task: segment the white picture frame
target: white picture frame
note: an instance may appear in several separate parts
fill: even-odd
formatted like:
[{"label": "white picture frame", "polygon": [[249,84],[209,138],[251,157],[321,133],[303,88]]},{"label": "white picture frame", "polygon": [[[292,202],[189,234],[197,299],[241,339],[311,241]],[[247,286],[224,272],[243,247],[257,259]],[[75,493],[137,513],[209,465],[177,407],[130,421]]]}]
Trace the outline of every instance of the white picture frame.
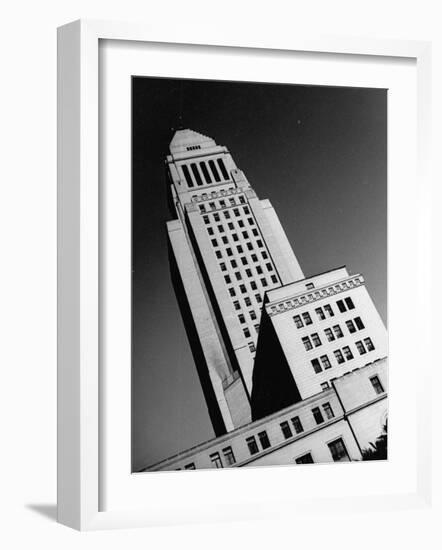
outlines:
[{"label": "white picture frame", "polygon": [[[430,106],[430,44],[425,42],[394,41],[344,37],[313,38],[298,36],[281,38],[270,45],[263,39],[247,39],[226,34],[225,39],[210,43],[196,37],[190,38],[185,31],[167,36],[141,25],[98,21],[77,21],[60,28],[58,35],[58,234],[58,522],[82,530],[158,525],[179,522],[177,515],[161,509],[155,514],[148,508],[124,508],[103,512],[100,501],[100,356],[100,275],[99,96],[99,40],[197,45],[320,53],[411,58],[416,61],[418,88],[418,165],[421,206],[430,189],[428,170]],[[430,405],[425,389],[429,387],[430,362],[423,362],[424,375],[418,382],[417,427],[418,431],[417,490],[408,494],[391,494],[386,497],[347,498],[339,504],[343,510],[357,506],[365,510],[426,506],[431,499],[430,435],[428,428]],[[429,210],[421,209],[418,215],[420,232],[419,241],[422,245],[429,233]],[[192,518],[183,515],[182,522],[213,520],[214,516],[204,512],[202,505],[201,516]],[[428,280],[429,259],[423,250],[421,280]],[[419,299],[423,308],[428,312],[430,289],[422,290]],[[306,510],[328,505],[317,500],[303,503]],[[243,517],[259,517],[258,508],[251,507]]]}]

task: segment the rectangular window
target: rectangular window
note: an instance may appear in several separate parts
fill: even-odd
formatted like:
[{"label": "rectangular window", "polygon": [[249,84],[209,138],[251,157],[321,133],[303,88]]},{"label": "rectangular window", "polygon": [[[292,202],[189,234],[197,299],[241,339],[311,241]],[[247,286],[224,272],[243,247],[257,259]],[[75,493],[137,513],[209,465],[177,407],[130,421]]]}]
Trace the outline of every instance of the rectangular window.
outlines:
[{"label": "rectangular window", "polygon": [[304,432],[302,424],[298,416],[297,416],[291,419],[293,426],[294,430],[296,433],[297,434]]},{"label": "rectangular window", "polygon": [[270,447],[271,445],[266,431],[263,431],[258,433],[259,440],[263,450],[264,450]]},{"label": "rectangular window", "polygon": [[234,226],[232,222],[228,222],[228,226],[229,230],[233,231],[234,230]]},{"label": "rectangular window", "polygon": [[247,259],[244,255],[242,258],[241,256],[241,261],[243,265],[247,265]]},{"label": "rectangular window", "polygon": [[238,242],[239,238],[237,234],[236,233],[232,233],[232,237],[234,242]]},{"label": "rectangular window", "polygon": [[320,358],[322,365],[324,368],[325,369],[331,368],[331,364],[329,360],[327,355],[324,355],[320,357]]},{"label": "rectangular window", "polygon": [[360,330],[361,330],[365,328],[365,327],[360,317],[356,317],[354,320],[355,323],[359,331]]},{"label": "rectangular window", "polygon": [[236,293],[234,288],[229,288],[229,293],[231,297],[237,296],[236,295]]},{"label": "rectangular window", "polygon": [[227,171],[224,164],[223,159],[219,158],[218,160],[217,158],[218,165],[219,167],[224,180],[228,180],[229,178]]},{"label": "rectangular window", "polygon": [[325,318],[325,314],[322,308],[320,307],[319,307],[315,309],[315,311],[317,315],[320,320],[324,320]]},{"label": "rectangular window", "polygon": [[183,174],[184,174],[187,185],[191,188],[195,186],[194,185],[188,169],[188,166],[186,165],[182,165]]},{"label": "rectangular window", "polygon": [[363,341],[356,341],[355,344],[360,355],[362,355],[366,353],[366,350],[362,342]]},{"label": "rectangular window", "polygon": [[269,257],[268,256],[267,252],[263,251],[261,254],[263,259],[265,260]]},{"label": "rectangular window", "polygon": [[348,461],[350,460],[345,446],[343,441],[341,438],[337,440],[328,444],[332,457],[335,462],[342,461]]},{"label": "rectangular window", "polygon": [[239,301],[235,301],[233,302],[235,310],[239,310],[240,309],[240,305]]},{"label": "rectangular window", "polygon": [[297,315],[293,317],[293,321],[294,321],[296,327],[298,328],[302,328],[304,326],[300,316],[298,315]]},{"label": "rectangular window", "polygon": [[240,213],[238,208],[234,208],[236,209],[233,209],[233,212],[236,217],[240,216]]},{"label": "rectangular window", "polygon": [[273,271],[273,265],[272,267],[271,263],[267,263],[266,266],[266,267],[269,272]]},{"label": "rectangular window", "polygon": [[241,245],[238,245],[237,248],[238,253],[241,254],[243,253],[243,249]]},{"label": "rectangular window", "polygon": [[190,463],[184,466],[184,468],[188,470],[195,470],[196,468],[195,469],[195,465],[194,463]]},{"label": "rectangular window", "polygon": [[348,298],[345,298],[345,302],[349,310],[351,310],[355,308],[354,304],[351,298],[350,297],[346,297]]},{"label": "rectangular window", "polygon": [[236,203],[234,198],[230,198],[229,201],[231,206],[234,206]]},{"label": "rectangular window", "polygon": [[310,339],[308,336],[304,336],[303,340],[302,338],[302,343],[303,343],[306,350],[309,351],[314,348],[313,347],[313,346],[311,342],[310,343]]},{"label": "rectangular window", "polygon": [[312,409],[312,413],[315,420],[317,424],[320,424],[324,422],[324,419],[320,410],[319,407],[316,407]]},{"label": "rectangular window", "polygon": [[249,314],[250,314],[250,318],[253,320],[256,320],[257,316],[255,312],[256,311],[250,311]]},{"label": "rectangular window", "polygon": [[248,242],[247,244],[247,248],[250,252],[251,251],[253,250],[253,246],[252,243]]},{"label": "rectangular window", "polygon": [[248,344],[249,348],[249,350],[252,354],[253,353],[256,351],[256,348],[253,342],[252,342]]},{"label": "rectangular window", "polygon": [[203,220],[205,224],[209,224],[210,222],[209,217],[207,216],[203,216]]},{"label": "rectangular window", "polygon": [[209,235],[212,236],[214,235],[214,231],[212,227],[208,227],[208,229],[207,230]]},{"label": "rectangular window", "polygon": [[247,291],[246,286],[243,284],[241,284],[240,287],[241,293],[245,294]]},{"label": "rectangular window", "polygon": [[335,336],[333,334],[332,330],[329,328],[328,328],[324,331],[328,341],[330,342],[335,340]]},{"label": "rectangular window", "polygon": [[276,284],[278,281],[277,282],[277,277],[274,275],[272,275],[271,278],[272,282]]},{"label": "rectangular window", "polygon": [[258,293],[257,295],[256,293],[255,298],[258,303],[261,303],[262,301],[262,299],[260,295]]},{"label": "rectangular window", "polygon": [[244,223],[243,220],[239,219],[241,220],[238,220],[238,224],[240,228],[243,228],[244,227]]},{"label": "rectangular window", "polygon": [[289,439],[293,435],[289,424],[287,421],[285,421],[280,424],[281,429],[285,439]]},{"label": "rectangular window", "polygon": [[246,296],[245,301],[246,306],[250,306],[251,304],[251,300],[248,296],[247,298]]},{"label": "rectangular window", "polygon": [[219,203],[221,208],[225,208],[226,206],[225,200],[220,200]]},{"label": "rectangular window", "polygon": [[245,200],[244,196],[240,195],[242,196],[239,196],[239,200],[241,204],[245,204]]},{"label": "rectangular window", "polygon": [[250,330],[248,328],[244,328],[243,331],[245,337],[248,338],[250,337]]},{"label": "rectangular window", "polygon": [[322,406],[328,420],[334,418],[334,413],[330,404],[328,402],[322,405]]},{"label": "rectangular window", "polygon": [[346,311],[346,307],[343,301],[342,300],[338,300],[337,303],[338,308],[341,313],[347,312]]},{"label": "rectangular window", "polygon": [[258,237],[259,235],[258,231],[255,227],[254,229],[253,227],[252,232],[255,237]]},{"label": "rectangular window", "polygon": [[243,209],[245,214],[249,215],[250,213],[250,211],[248,207],[246,205]]},{"label": "rectangular window", "polygon": [[372,338],[366,338],[365,337],[364,342],[366,346],[368,351],[373,351],[375,348],[373,343],[371,339]]},{"label": "rectangular window", "polygon": [[232,248],[226,248],[226,252],[229,257],[231,257],[233,254],[232,250],[230,249]]},{"label": "rectangular window", "polygon": [[199,205],[199,208],[201,213],[205,213],[206,212],[206,208],[205,205]]},{"label": "rectangular window", "polygon": [[257,290],[257,285],[255,281],[251,281],[250,283],[252,290]]},{"label": "rectangular window", "polygon": [[321,345],[321,341],[319,335],[317,333],[313,333],[312,335],[311,333],[311,338],[313,343],[315,347],[317,347]]},{"label": "rectangular window", "polygon": [[309,325],[312,324],[312,320],[309,313],[308,312],[304,312],[303,314],[302,312],[302,317],[304,321],[305,325]]},{"label": "rectangular window", "polygon": [[224,212],[224,216],[226,219],[230,219],[230,213],[227,211]]},{"label": "rectangular window", "polygon": [[332,327],[334,332],[336,336],[336,338],[340,338],[343,337],[343,333],[339,325],[336,325]]},{"label": "rectangular window", "polygon": [[342,350],[336,350],[335,349],[334,354],[339,365],[345,362],[345,360],[341,351]]},{"label": "rectangular window", "polygon": [[235,276],[237,280],[242,280],[242,276],[240,272],[238,270],[236,273],[235,271]]},{"label": "rectangular window", "polygon": [[311,453],[306,453],[306,454],[299,457],[295,459],[296,464],[309,464],[314,463]]},{"label": "rectangular window", "polygon": [[254,436],[253,436],[246,438],[246,441],[250,454],[253,455],[259,452],[259,449],[256,441]]},{"label": "rectangular window", "polygon": [[239,322],[242,324],[246,323],[245,322],[245,318],[243,314],[240,314],[238,317]]},{"label": "rectangular window", "polygon": [[[215,222],[219,222],[220,220],[220,215],[217,213],[215,213],[214,216],[214,220]],[[212,202],[211,204],[213,204]]]},{"label": "rectangular window", "polygon": [[208,184],[212,183],[212,179],[211,178],[205,162],[200,162],[199,165],[203,173],[205,179]]},{"label": "rectangular window", "polygon": [[231,260],[231,263],[230,261],[232,268],[237,268],[237,264],[236,260]]},{"label": "rectangular window", "polygon": [[259,275],[263,273],[263,272],[262,268],[258,265],[257,267],[256,265],[256,270]]},{"label": "rectangular window", "polygon": [[342,348],[342,350],[347,361],[353,359],[353,355],[349,346],[346,346]]},{"label": "rectangular window", "polygon": [[219,260],[220,259],[222,258],[222,254],[221,251],[217,250],[218,251],[215,251],[216,256]]},{"label": "rectangular window", "polygon": [[229,284],[231,283],[231,279],[229,275],[225,275],[224,278],[226,283]]},{"label": "rectangular window", "polygon": [[352,320],[347,320],[346,323],[347,328],[350,334],[356,332],[356,328]]},{"label": "rectangular window", "polygon": [[253,262],[257,262],[258,260],[257,256],[255,255],[257,254],[253,254],[252,253],[251,258]]},{"label": "rectangular window", "polygon": [[254,327],[257,334],[259,331],[260,326],[259,324],[255,324]]},{"label": "rectangular window", "polygon": [[226,236],[222,236],[222,241],[224,244],[228,244],[228,240]]},{"label": "rectangular window", "polygon": [[220,177],[217,169],[215,164],[213,160],[210,160],[209,163],[210,168],[213,175],[216,181],[216,182],[220,182]]},{"label": "rectangular window", "polygon": [[250,277],[248,278],[252,277],[252,273],[251,269],[247,268],[249,269],[246,269],[246,273],[247,277]]},{"label": "rectangular window", "polygon": [[334,315],[334,314],[333,310],[331,306],[327,304],[328,305],[324,305],[324,309],[327,314],[329,317],[333,317]]},{"label": "rectangular window", "polygon": [[323,391],[325,391],[329,389],[330,387],[328,382],[324,382],[320,384],[322,392]]},{"label": "rectangular window", "polygon": [[[212,210],[216,209],[214,208],[216,207],[214,202],[210,202],[209,205],[210,209]],[[218,221],[217,219],[216,221]]]},{"label": "rectangular window", "polygon": [[223,466],[221,458],[219,453],[217,452],[210,455],[210,459],[212,463],[212,465],[216,467],[217,468],[223,468]]},{"label": "rectangular window", "polygon": [[249,237],[247,231],[243,231],[242,234],[242,235],[244,239],[248,239]]},{"label": "rectangular window", "polygon": [[306,284],[306,289],[309,290],[313,289],[314,288],[314,284],[310,282]]},{"label": "rectangular window", "polygon": [[231,446],[227,447],[222,450],[226,464],[229,466],[235,464],[236,462],[236,460],[233,451]]},{"label": "rectangular window", "polygon": [[247,218],[248,223],[251,225],[255,224],[254,223],[254,222],[253,218],[249,217],[250,218]]},{"label": "rectangular window", "polygon": [[212,239],[211,242],[214,247],[217,247],[218,245],[217,241],[216,239]]},{"label": "rectangular window", "polygon": [[318,373],[322,372],[322,368],[318,359],[314,359],[310,361],[314,369],[315,373],[319,374]]},{"label": "rectangular window", "polygon": [[221,262],[220,265],[220,267],[222,271],[226,271],[227,269],[226,264],[223,262]]},{"label": "rectangular window", "polygon": [[267,280],[264,278],[262,278],[261,281],[261,283],[263,287],[267,287],[268,285]]},{"label": "rectangular window", "polygon": [[370,381],[375,391],[378,395],[383,393],[384,391],[383,387],[378,376],[377,375],[370,378]]},{"label": "rectangular window", "polygon": [[258,247],[262,248],[263,246],[263,244],[261,240],[259,239],[255,242],[257,242]]}]

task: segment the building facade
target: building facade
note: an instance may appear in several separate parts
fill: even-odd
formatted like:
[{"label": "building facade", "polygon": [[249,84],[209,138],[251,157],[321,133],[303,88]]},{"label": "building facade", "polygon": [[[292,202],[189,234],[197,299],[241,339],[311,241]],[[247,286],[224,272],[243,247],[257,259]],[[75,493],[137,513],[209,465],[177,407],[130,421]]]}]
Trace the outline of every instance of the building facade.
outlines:
[{"label": "building facade", "polygon": [[243,172],[237,167],[229,151],[206,136],[191,130],[179,130],[174,135],[166,161],[170,211],[174,218],[167,226],[171,275],[216,438],[143,470],[188,469],[267,464],[361,460],[361,450],[380,434],[387,412],[387,331],[367,291],[362,274],[350,275],[344,266],[306,279],[270,201],[259,199]]}]

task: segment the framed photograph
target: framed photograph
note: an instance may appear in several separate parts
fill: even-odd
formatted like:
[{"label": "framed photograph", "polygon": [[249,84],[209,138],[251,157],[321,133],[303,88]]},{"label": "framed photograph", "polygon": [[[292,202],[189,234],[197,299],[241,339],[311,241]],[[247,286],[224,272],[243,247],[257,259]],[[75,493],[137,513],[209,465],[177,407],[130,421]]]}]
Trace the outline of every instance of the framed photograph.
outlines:
[{"label": "framed photograph", "polygon": [[[80,530],[253,518],[312,513],[338,502],[341,510],[425,506],[430,497],[428,402],[425,389],[429,377],[428,325],[430,287],[423,285],[429,266],[424,244],[428,235],[428,194],[429,47],[427,43],[340,38],[318,39],[295,37],[271,45],[230,36],[224,43],[204,44],[185,36],[156,36],[151,29],[119,23],[80,21],[59,28],[58,96],[59,110],[59,202],[58,521]],[[410,285],[421,290],[415,297],[404,304]],[[414,376],[417,363],[424,374]]]}]

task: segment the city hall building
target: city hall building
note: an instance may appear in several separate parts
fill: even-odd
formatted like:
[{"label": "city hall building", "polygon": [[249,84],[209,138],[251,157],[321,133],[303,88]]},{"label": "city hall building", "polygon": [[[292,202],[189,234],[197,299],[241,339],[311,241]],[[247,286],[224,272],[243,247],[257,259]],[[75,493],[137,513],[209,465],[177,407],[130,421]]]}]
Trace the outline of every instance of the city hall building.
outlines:
[{"label": "city hall building", "polygon": [[386,329],[370,297],[361,274],[350,274],[344,266],[306,278],[269,199],[260,199],[225,147],[217,145],[213,139],[188,129],[175,132],[166,161],[169,187],[169,205],[173,220],[167,223],[171,276],[216,438],[141,470],[146,471],[357,460],[361,460],[363,450],[379,436],[386,421],[388,380]]}]

